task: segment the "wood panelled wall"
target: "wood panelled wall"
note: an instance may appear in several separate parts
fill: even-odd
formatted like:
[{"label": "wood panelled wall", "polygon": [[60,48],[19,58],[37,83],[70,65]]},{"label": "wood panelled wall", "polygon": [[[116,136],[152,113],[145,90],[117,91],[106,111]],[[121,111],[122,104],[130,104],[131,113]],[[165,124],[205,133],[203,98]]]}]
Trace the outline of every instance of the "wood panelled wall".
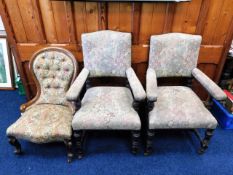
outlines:
[{"label": "wood panelled wall", "polygon": [[[25,86],[29,99],[36,93],[35,86],[28,68],[28,62],[33,53],[39,49],[50,45],[63,47],[68,49],[73,52],[79,62],[82,62],[81,40],[80,37],[82,33],[107,29],[126,32],[131,32],[133,37],[132,56],[133,67],[143,84],[145,84],[145,75],[147,67],[149,46],[149,39],[151,35],[172,32],[179,32],[202,35],[203,39],[198,63],[198,67],[204,71],[207,75],[216,81],[218,81],[225,60],[226,54],[233,36],[233,0],[193,0],[190,2],[183,2],[179,3],[171,2],[152,2],[154,3],[140,2],[81,2],[41,0],[0,0],[0,10],[7,32],[9,41],[12,49],[17,59],[17,64]],[[203,92],[198,85],[194,83],[199,95],[204,96]]]}]

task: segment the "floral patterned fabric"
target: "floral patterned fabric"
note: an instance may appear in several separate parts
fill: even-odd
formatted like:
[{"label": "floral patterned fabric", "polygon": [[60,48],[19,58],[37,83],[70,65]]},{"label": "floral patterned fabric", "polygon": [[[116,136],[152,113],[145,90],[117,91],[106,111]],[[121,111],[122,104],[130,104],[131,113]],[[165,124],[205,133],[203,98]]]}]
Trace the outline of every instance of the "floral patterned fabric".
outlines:
[{"label": "floral patterned fabric", "polygon": [[71,109],[65,106],[60,105],[44,104],[38,104],[26,110],[18,120],[8,128],[6,132],[8,136],[13,136],[20,139],[25,139],[35,143],[44,143],[56,141],[64,141],[64,139],[70,139],[72,134],[71,122],[73,117]]},{"label": "floral patterned fabric", "polygon": [[193,69],[192,74],[197,81],[208,91],[211,96],[218,100],[224,100],[228,97],[226,95],[220,87],[218,87],[218,85],[214,83],[211,79],[200,70],[198,68],[194,68],[196,69]]},{"label": "floral patterned fabric", "polygon": [[38,55],[35,59],[33,63],[33,70],[37,79],[38,79],[39,83],[41,87],[41,94],[39,98],[36,103],[37,104],[52,104],[69,105],[69,101],[66,101],[65,94],[68,89],[74,72],[74,67],[77,66],[73,64],[72,59],[63,53],[58,51],[45,51]]},{"label": "floral patterned fabric", "polygon": [[197,35],[184,34],[180,33],[168,33],[170,34],[157,35],[151,36],[150,46],[149,63],[149,67],[155,70],[157,77],[181,77],[179,76],[187,77],[191,77],[191,71],[196,67],[198,58],[201,41],[201,36]]},{"label": "floral patterned fabric", "polygon": [[88,89],[82,101],[82,106],[79,111],[77,111],[72,122],[72,126],[74,130],[93,129],[91,130],[98,129],[104,129],[109,130],[107,129],[126,130],[140,130],[141,126],[140,119],[136,111],[132,107],[133,100],[132,95],[129,89],[124,87],[94,87],[89,89]]},{"label": "floral patterned fabric", "polygon": [[134,71],[132,68],[128,68],[126,72],[127,78],[133,93],[134,99],[138,101],[144,100],[146,98],[146,94],[144,90],[142,85],[141,84]]},{"label": "floral patterned fabric", "polygon": [[99,31],[91,33],[82,34],[82,43],[84,62],[84,67],[88,69],[91,77],[106,76],[114,76],[125,77],[126,75],[125,73],[127,68],[131,67],[131,33],[126,33],[111,31]]},{"label": "floral patterned fabric", "polygon": [[157,77],[155,72],[154,69],[148,68],[147,70],[146,79],[146,83],[147,99],[150,101],[156,101],[157,99],[158,94],[157,85]]},{"label": "floral patterned fabric", "polygon": [[69,100],[76,100],[79,96],[83,87],[84,86],[89,74],[89,70],[88,70],[85,68],[84,67],[74,82],[71,86],[66,95],[66,99]]},{"label": "floral patterned fabric", "polygon": [[197,96],[191,89],[187,87],[177,86],[171,86],[167,87],[165,86],[163,87],[158,87],[158,95],[157,102],[154,103],[154,108],[149,114],[149,129],[153,129],[186,128],[204,128],[215,129],[217,125],[217,121],[212,115],[206,108],[202,102]]}]

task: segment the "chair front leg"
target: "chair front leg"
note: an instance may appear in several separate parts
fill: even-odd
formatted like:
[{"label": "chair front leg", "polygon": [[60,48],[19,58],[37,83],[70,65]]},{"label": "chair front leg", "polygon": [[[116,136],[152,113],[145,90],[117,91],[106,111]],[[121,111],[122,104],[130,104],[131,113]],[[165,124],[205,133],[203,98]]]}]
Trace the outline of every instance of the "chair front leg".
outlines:
[{"label": "chair front leg", "polygon": [[132,138],[132,142],[131,149],[132,154],[137,154],[139,152],[140,144],[140,129],[139,131],[133,130],[135,131],[131,131]]},{"label": "chair front leg", "polygon": [[66,146],[67,150],[67,160],[69,164],[72,160],[73,158],[73,156],[72,142],[71,140],[70,140],[65,140],[64,142]]},{"label": "chair front leg", "polygon": [[213,136],[214,129],[206,129],[205,136],[203,140],[201,142],[201,146],[198,151],[198,154],[202,154],[208,149],[208,145],[212,136]]},{"label": "chair front leg", "polygon": [[11,145],[15,147],[14,153],[18,155],[21,154],[22,154],[21,146],[17,139],[16,138],[12,136],[8,136],[8,141]]},{"label": "chair front leg", "polygon": [[77,149],[77,151],[78,159],[82,159],[84,155],[83,147],[84,135],[84,131],[78,130],[80,131],[74,131],[74,136]]},{"label": "chair front leg", "polygon": [[149,129],[148,129],[146,133],[146,146],[144,154],[146,156],[150,155],[153,151],[153,143],[154,131]]}]

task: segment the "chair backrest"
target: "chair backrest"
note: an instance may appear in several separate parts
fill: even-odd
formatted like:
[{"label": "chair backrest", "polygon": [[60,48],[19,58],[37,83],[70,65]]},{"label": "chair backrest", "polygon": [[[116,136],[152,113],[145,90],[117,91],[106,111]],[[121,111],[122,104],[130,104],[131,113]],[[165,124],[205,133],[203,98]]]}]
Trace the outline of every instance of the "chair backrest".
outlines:
[{"label": "chair backrest", "polygon": [[37,87],[36,104],[53,104],[69,106],[71,104],[66,100],[65,95],[70,85],[74,80],[77,74],[77,62],[74,57],[70,52],[66,50],[61,48],[50,47],[45,49],[40,50],[34,54],[30,62],[30,70],[32,71],[35,82]]},{"label": "chair backrest", "polygon": [[131,67],[131,34],[127,33],[105,30],[106,31],[101,31],[90,33],[82,34],[82,43],[84,63],[84,67],[90,71],[90,77],[106,77],[110,76],[121,77],[126,77],[126,69]]},{"label": "chair backrest", "polygon": [[179,33],[168,33],[170,34],[157,35],[151,36],[150,45],[149,63],[149,67],[155,69],[157,77],[191,77],[191,71],[197,66],[197,62],[199,53],[200,46],[202,38],[198,35],[185,34]]}]

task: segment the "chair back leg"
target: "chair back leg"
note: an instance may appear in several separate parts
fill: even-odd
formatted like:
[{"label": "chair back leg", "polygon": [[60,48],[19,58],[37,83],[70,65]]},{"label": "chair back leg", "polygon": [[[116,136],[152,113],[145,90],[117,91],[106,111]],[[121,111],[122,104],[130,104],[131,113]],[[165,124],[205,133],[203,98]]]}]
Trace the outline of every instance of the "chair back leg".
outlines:
[{"label": "chair back leg", "polygon": [[150,155],[153,151],[153,143],[154,131],[149,129],[148,129],[146,133],[146,146],[144,154],[146,156]]},{"label": "chair back leg", "polygon": [[209,143],[211,138],[213,135],[214,129],[206,129],[205,136],[203,140],[201,142],[201,146],[198,151],[198,154],[203,154],[208,148]]},{"label": "chair back leg", "polygon": [[80,131],[74,131],[74,135],[76,147],[77,149],[78,159],[82,159],[84,155],[83,147],[84,143],[83,145],[84,139],[85,131],[84,131],[78,130]]}]

